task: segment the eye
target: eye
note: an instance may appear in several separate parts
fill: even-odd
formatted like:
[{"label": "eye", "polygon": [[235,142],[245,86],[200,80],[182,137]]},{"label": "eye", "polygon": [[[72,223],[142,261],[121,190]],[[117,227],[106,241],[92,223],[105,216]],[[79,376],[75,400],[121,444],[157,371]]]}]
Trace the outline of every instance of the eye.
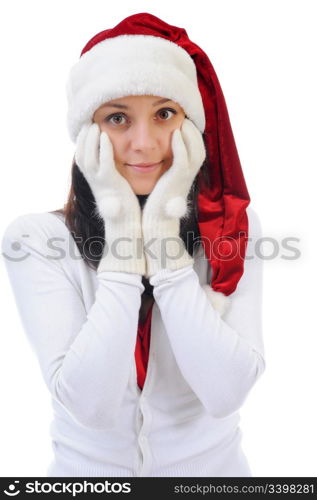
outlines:
[{"label": "eye", "polygon": [[[112,114],[105,118],[105,121],[114,125],[120,125],[124,124],[124,123],[123,119],[127,119],[126,118],[125,114],[120,112],[121,113],[116,113]],[[163,121],[167,121],[171,116],[167,114],[172,112],[172,115],[176,115],[177,113],[176,109],[170,108],[161,108],[157,113],[162,117]]]},{"label": "eye", "polygon": [[[121,125],[123,123],[121,119],[125,116],[123,113],[116,113],[111,115],[110,115],[104,120],[107,122],[109,122],[115,125]],[[116,121],[112,121],[113,119],[117,119],[118,117],[120,120],[121,121],[114,120]]]},{"label": "eye", "polygon": [[[160,114],[165,113],[165,115],[166,117],[166,113],[169,112],[175,115],[177,114],[177,111],[172,108],[163,108],[157,112]],[[165,119],[164,121],[166,121]]]}]

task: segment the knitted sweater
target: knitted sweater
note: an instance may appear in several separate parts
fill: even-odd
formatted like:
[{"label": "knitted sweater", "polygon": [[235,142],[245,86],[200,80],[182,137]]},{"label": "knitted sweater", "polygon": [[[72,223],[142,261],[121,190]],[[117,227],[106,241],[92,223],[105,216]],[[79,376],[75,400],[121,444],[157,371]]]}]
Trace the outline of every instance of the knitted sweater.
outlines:
[{"label": "knitted sweater", "polygon": [[251,389],[265,369],[261,314],[262,300],[262,261],[254,254],[254,244],[261,235],[260,222],[255,212],[249,206],[249,241],[244,273],[231,299],[230,309],[221,317],[213,307],[202,285],[210,283],[212,272],[201,245],[194,255],[194,265],[176,271],[159,273],[151,278],[155,300],[151,314],[151,339],[148,365],[143,390],[137,384],[136,359],[136,342],[141,295],[144,289],[140,275],[109,271],[98,274],[84,262],[64,221],[52,213],[38,213],[19,216],[8,225],[2,237],[2,252],[22,324],[38,362],[46,385],[51,394],[54,414],[50,429],[54,458],[47,471],[48,476],[153,476],[251,476],[251,470],[242,448],[239,410]]}]

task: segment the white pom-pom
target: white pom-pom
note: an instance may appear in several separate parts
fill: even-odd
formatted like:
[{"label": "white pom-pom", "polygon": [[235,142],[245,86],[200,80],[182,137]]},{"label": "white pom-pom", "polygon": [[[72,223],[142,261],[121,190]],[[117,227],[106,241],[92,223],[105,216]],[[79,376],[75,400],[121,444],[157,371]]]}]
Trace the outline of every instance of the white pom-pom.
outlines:
[{"label": "white pom-pom", "polygon": [[180,218],[184,216],[186,214],[187,210],[187,201],[182,197],[175,197],[168,201],[165,208],[165,213],[170,217],[175,217]]},{"label": "white pom-pom", "polygon": [[212,289],[210,285],[207,284],[202,286],[202,287],[205,291],[209,300],[214,308],[219,312],[221,317],[225,312],[226,312],[229,306],[231,301],[229,296],[224,295],[222,292],[216,292],[216,291]]},{"label": "white pom-pom", "polygon": [[119,199],[117,197],[113,196],[108,196],[98,201],[98,210],[101,216],[108,218],[113,218],[117,217],[120,213],[121,209],[121,203]]}]

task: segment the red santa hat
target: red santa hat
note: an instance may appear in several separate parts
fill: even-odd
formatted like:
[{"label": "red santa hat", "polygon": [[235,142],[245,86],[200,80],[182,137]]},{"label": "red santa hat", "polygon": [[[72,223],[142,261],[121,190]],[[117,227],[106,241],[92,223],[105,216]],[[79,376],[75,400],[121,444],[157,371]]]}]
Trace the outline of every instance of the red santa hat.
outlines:
[{"label": "red santa hat", "polygon": [[203,135],[207,151],[210,187],[206,185],[200,171],[198,179],[199,184],[198,205],[198,222],[203,248],[212,270],[211,283],[204,287],[218,310],[224,311],[229,303],[229,295],[234,292],[243,273],[248,236],[248,220],[246,210],[250,200],[238,155],[225,101],[216,73],[208,57],[202,49],[190,40],[185,29],[171,25],[150,13],[138,13],[125,18],[113,28],[102,31],[91,38],[82,50],[80,59],[71,69],[67,84],[68,112],[67,121],[71,139],[75,142],[82,125],[87,119],[91,119],[96,109],[106,101],[130,95],[155,95],[169,98],[177,102]]}]

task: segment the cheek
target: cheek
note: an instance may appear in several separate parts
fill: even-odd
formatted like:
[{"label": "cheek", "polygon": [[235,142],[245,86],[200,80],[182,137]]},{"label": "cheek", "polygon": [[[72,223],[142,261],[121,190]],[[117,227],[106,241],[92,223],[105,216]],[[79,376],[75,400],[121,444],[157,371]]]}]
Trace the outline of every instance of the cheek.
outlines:
[{"label": "cheek", "polygon": [[182,113],[178,116],[178,119],[177,128],[180,128],[185,119],[185,115],[186,114]]}]

